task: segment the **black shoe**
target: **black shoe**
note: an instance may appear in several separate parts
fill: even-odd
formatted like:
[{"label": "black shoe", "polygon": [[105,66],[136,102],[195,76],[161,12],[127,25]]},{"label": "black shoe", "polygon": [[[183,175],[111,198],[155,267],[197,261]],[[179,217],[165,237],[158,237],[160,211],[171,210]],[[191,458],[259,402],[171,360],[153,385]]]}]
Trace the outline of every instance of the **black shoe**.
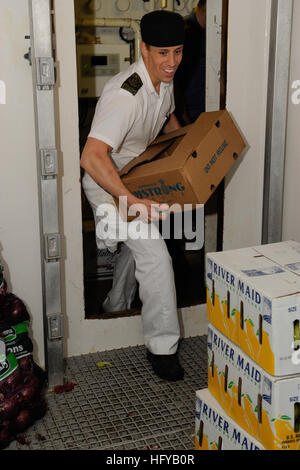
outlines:
[{"label": "black shoe", "polygon": [[184,376],[184,370],[181,366],[177,357],[177,353],[170,355],[160,355],[154,354],[147,350],[147,358],[151,364],[154,371],[156,375],[162,379],[170,381],[175,381],[182,380]]}]

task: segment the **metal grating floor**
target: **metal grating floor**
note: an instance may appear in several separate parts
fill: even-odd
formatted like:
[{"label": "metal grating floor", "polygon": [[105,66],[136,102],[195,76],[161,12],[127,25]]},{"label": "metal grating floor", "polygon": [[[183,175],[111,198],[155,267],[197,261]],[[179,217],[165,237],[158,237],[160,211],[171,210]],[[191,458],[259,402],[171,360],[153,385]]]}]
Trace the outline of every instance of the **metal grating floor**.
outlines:
[{"label": "metal grating floor", "polygon": [[[159,379],[153,372],[146,358],[144,346],[137,346],[67,358],[65,375],[67,381],[77,384],[72,391],[59,394],[47,392],[48,411],[45,417],[37,422],[24,433],[27,445],[13,441],[6,450],[141,450],[145,448],[164,450],[194,450],[194,429],[195,391],[207,387],[207,366],[206,335],[182,340],[179,353],[181,363],[185,370],[185,376],[183,381],[171,383]],[[99,366],[99,362],[110,364]]]}]

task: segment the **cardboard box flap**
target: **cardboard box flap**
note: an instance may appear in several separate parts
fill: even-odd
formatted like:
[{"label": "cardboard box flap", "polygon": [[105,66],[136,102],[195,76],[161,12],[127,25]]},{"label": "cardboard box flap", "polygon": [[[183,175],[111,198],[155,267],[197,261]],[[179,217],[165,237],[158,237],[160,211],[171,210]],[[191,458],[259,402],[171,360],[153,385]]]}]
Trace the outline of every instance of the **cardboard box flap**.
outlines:
[{"label": "cardboard box flap", "polygon": [[177,138],[182,137],[187,133],[192,126],[192,124],[190,124],[167,134],[162,135],[153,141],[142,154],[132,160],[119,171],[119,175],[122,176],[129,173],[132,169],[144,163],[152,161],[164,152],[173,145]]},{"label": "cardboard box flap", "polygon": [[176,160],[180,160],[184,166],[185,160],[189,158],[195,149],[201,142],[209,132],[213,125],[218,122],[222,115],[223,115],[224,111],[218,111],[214,112],[202,113],[197,119],[193,125],[188,128],[186,133],[180,144],[174,153],[173,156]]},{"label": "cardboard box flap", "polygon": [[149,147],[140,155],[132,160],[119,171],[119,176],[123,176],[129,173],[132,169],[137,167],[142,164],[149,162],[156,158],[164,152],[173,144],[173,140],[167,140],[169,141],[164,141],[160,143],[153,144]]},{"label": "cardboard box flap", "polygon": [[[172,146],[174,142],[180,138],[180,142],[172,155],[172,165],[183,167],[186,161],[193,153],[212,129],[218,128],[222,132],[222,125],[227,131],[229,126],[226,123],[226,119],[231,119],[228,112],[226,110],[222,110],[201,114],[194,124],[187,125],[174,131],[159,137],[153,141],[143,153],[128,163],[119,173],[120,177],[128,174],[131,170],[139,165],[152,161],[165,152]],[[240,137],[242,144],[238,148],[239,152],[244,146],[244,143]]]},{"label": "cardboard box flap", "polygon": [[[135,163],[131,165],[129,164],[123,169],[119,173],[121,177],[125,178],[142,177],[140,178],[146,177],[150,175],[159,174],[163,172],[170,172],[174,170],[180,171],[183,169],[177,167],[173,160],[173,156],[168,154],[168,149],[173,147],[170,144],[170,148],[168,145],[167,149],[163,149],[159,154],[155,154],[152,159],[148,161],[143,160]],[[123,170],[125,171],[123,175]]]},{"label": "cardboard box flap", "polygon": [[217,266],[222,266],[221,272],[229,271],[246,284],[259,291],[264,293],[268,298],[273,299],[281,298],[286,296],[297,295],[300,291],[300,283],[299,276],[279,265],[262,255],[255,249],[250,247],[214,253],[210,255]]},{"label": "cardboard box flap", "polygon": [[150,146],[154,145],[158,143],[164,142],[164,141],[179,137],[184,135],[188,133],[189,131],[193,126],[193,124],[189,124],[171,132],[162,135],[156,138]]},{"label": "cardboard box flap", "polygon": [[299,276],[300,276],[300,244],[292,240],[287,241],[254,247],[255,250],[262,255],[282,266],[286,269],[290,271]]},{"label": "cardboard box flap", "polygon": [[234,142],[234,152],[238,155],[244,148],[246,144],[235,127],[234,123],[227,110],[221,110],[212,112],[202,113],[198,118],[194,124],[189,130],[176,149],[173,155],[174,161],[183,166],[188,158],[190,158],[193,154],[201,145],[208,135],[217,131],[221,138],[226,136],[229,141]]}]

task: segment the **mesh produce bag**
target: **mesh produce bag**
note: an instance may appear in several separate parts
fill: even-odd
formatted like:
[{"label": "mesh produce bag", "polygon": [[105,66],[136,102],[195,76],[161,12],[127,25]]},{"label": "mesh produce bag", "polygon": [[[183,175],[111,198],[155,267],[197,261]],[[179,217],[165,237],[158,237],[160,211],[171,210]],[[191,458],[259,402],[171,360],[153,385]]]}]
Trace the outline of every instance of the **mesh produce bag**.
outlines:
[{"label": "mesh produce bag", "polygon": [[[45,393],[47,383],[45,371],[35,363],[32,356],[33,350],[33,345],[29,335],[30,317],[24,302],[15,295],[7,292],[7,286],[0,294],[0,449],[4,448],[22,432],[26,430],[35,421],[45,415],[47,408]],[[5,281],[3,275],[3,269],[0,269],[2,277],[2,285]]]},{"label": "mesh produce bag", "polygon": [[0,351],[2,351],[0,365],[0,449],[4,448],[22,432],[26,430],[34,421],[41,418],[46,412],[47,407],[43,392],[44,386],[43,378],[36,373],[34,369],[30,370],[25,370],[21,368],[13,353],[3,353],[3,344],[5,349],[5,343],[2,338],[0,341]]}]

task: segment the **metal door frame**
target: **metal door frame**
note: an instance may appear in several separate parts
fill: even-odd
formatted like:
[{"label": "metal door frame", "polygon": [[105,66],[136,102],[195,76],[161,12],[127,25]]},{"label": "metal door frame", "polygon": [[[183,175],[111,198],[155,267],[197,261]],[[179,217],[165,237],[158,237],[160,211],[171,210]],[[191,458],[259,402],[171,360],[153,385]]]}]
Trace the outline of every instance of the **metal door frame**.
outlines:
[{"label": "metal door frame", "polygon": [[270,41],[269,58],[269,68],[267,102],[266,140],[265,145],[265,163],[263,209],[262,232],[262,244],[279,242],[282,238],[282,220],[286,140],[287,115],[290,61],[293,4],[293,0],[272,0],[271,9]]},{"label": "metal door frame", "polygon": [[206,112],[215,111],[220,110],[221,84],[221,80],[222,46],[223,8],[224,8],[223,0],[207,0],[206,23],[206,100]]},{"label": "metal door frame", "polygon": [[45,364],[48,375],[49,388],[63,384],[64,373],[63,368],[63,321],[61,305],[61,236],[59,232],[58,205],[58,154],[56,146],[54,104],[54,97],[55,75],[52,41],[53,37],[51,0],[28,0],[29,4],[30,30],[30,36],[31,44],[29,57],[32,68],[34,104],[35,111],[36,145],[39,203],[41,250],[41,269],[43,296],[43,316],[44,338]]}]

